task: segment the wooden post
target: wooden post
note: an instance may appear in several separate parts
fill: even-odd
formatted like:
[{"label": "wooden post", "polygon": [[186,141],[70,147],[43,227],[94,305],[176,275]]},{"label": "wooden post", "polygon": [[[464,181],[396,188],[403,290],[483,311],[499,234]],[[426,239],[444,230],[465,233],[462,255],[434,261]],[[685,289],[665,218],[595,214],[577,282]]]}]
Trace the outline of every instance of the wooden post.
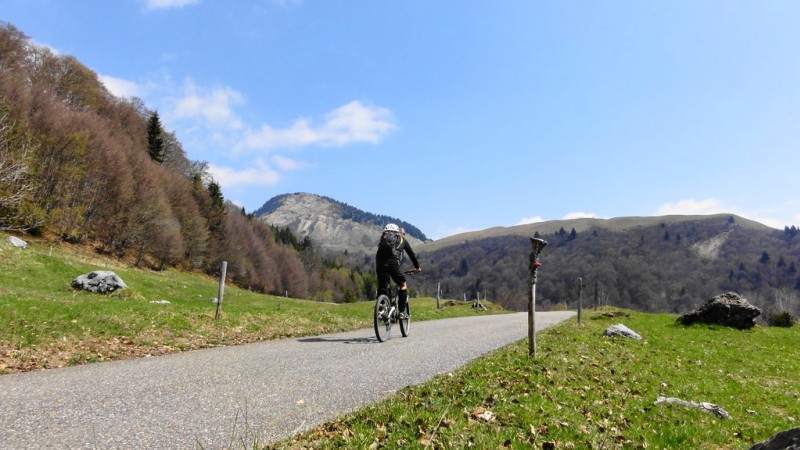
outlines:
[{"label": "wooden post", "polygon": [[227,267],[227,261],[222,261],[221,266],[221,270],[216,308],[215,320],[218,320],[220,315],[222,303],[223,303],[224,290]]},{"label": "wooden post", "polygon": [[536,285],[534,281],[531,285],[530,299],[530,303],[528,307],[528,326],[529,348],[529,356],[535,358],[536,354],[535,318],[536,296]]},{"label": "wooden post", "polygon": [[579,284],[579,301],[578,306],[577,321],[579,325],[581,323],[582,309],[582,292],[584,285],[581,277],[578,278]]},{"label": "wooden post", "polygon": [[530,283],[531,287],[530,292],[530,301],[528,307],[528,325],[529,347],[529,356],[535,358],[536,354],[535,321],[536,290],[537,272],[541,264],[538,260],[541,251],[548,242],[538,238],[530,238],[532,250],[529,256],[529,261]]},{"label": "wooden post", "polygon": [[440,283],[437,283],[437,289],[436,302],[437,310],[440,309],[440,294],[441,290],[440,287]]}]

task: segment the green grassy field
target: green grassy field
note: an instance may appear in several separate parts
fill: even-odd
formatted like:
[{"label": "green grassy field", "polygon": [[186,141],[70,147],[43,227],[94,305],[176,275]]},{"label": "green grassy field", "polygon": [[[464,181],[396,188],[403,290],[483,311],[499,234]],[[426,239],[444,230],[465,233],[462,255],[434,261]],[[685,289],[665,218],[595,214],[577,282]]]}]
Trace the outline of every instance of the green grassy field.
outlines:
[{"label": "green grassy field", "polygon": [[[54,246],[44,241],[29,240],[28,249],[17,249],[7,242],[7,234],[0,234],[0,374],[175,352],[187,350],[281,338],[313,335],[372,327],[372,301],[344,304],[323,303],[258,294],[226,284],[220,319],[215,321],[216,305],[210,300],[218,295],[218,278],[170,270],[157,272],[135,269],[116,261],[76,247]],[[93,270],[112,270],[120,276],[130,288],[107,295],[76,291],[70,285],[73,278]],[[476,314],[467,303],[442,301],[438,310],[434,298],[411,299],[413,320],[417,321]],[[491,310],[480,314],[505,312],[487,303]]]},{"label": "green grassy field", "polygon": [[[528,357],[527,341],[506,347],[453,373],[444,374],[423,385],[405,388],[387,401],[363,409],[301,435],[268,447],[272,449],[390,448],[485,449],[509,448],[602,449],[744,449],[781,431],[800,426],[800,327],[788,328],[757,327],[747,332],[713,326],[684,327],[675,323],[676,316],[630,313],[630,317],[607,318],[598,313],[589,313],[579,326],[574,320],[544,331],[537,336],[538,351],[535,361]],[[710,402],[726,410],[732,419],[720,419],[708,412],[672,404],[655,404],[659,395],[695,402]],[[643,336],[642,341],[602,336],[605,328],[620,321]]]}]

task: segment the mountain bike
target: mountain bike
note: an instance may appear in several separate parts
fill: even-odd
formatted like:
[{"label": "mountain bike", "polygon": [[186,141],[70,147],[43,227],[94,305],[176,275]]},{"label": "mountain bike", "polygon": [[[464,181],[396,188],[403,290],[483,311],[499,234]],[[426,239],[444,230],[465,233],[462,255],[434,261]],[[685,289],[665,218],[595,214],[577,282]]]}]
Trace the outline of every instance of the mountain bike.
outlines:
[{"label": "mountain bike", "polygon": [[[411,320],[410,315],[410,297],[407,301],[405,311],[399,311],[398,305],[397,286],[392,286],[389,291],[391,297],[384,294],[379,295],[375,302],[374,313],[374,328],[376,337],[379,342],[383,342],[391,338],[391,331],[393,326],[399,323],[401,335],[406,338],[409,334],[409,329]],[[416,271],[408,271],[403,274],[412,274],[417,273]]]}]

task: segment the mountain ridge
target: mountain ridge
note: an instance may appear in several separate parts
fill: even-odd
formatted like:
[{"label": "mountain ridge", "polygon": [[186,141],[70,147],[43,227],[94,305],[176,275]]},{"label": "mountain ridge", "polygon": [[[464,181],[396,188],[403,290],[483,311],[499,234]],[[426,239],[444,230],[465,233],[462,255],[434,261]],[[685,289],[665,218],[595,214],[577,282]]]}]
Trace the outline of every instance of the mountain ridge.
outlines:
[{"label": "mountain ridge", "polygon": [[538,304],[546,310],[560,303],[564,307],[576,307],[581,280],[590,290],[585,295],[594,297],[594,302],[632,308],[640,311],[684,313],[716,295],[730,291],[737,292],[765,311],[789,311],[800,314],[800,234],[795,226],[781,231],[732,214],[716,214],[704,216],[668,216],[606,220],[600,219],[581,219],[538,223],[509,229],[497,227],[479,232],[465,233],[424,244],[417,251],[425,271],[425,279],[415,280],[415,288],[434,293],[439,285],[444,295],[474,299],[479,295],[512,310],[526,310],[528,290],[528,259],[531,249],[529,237],[540,237],[549,243],[541,253],[542,269],[539,274]]},{"label": "mountain ridge", "polygon": [[[608,219],[585,218],[548,221],[505,227],[500,226],[448,236],[426,243],[409,236],[424,272],[410,283],[415,295],[436,296],[438,291],[446,298],[468,299],[485,298],[511,310],[525,310],[527,304],[529,237],[541,237],[549,243],[542,254],[543,265],[538,293],[541,308],[575,307],[578,279],[591,286],[594,301],[643,311],[684,313],[720,292],[736,291],[766,311],[778,309],[800,312],[800,234],[795,227],[781,231],[734,214],[634,216]],[[356,222],[344,215],[341,203],[313,194],[297,193],[270,200],[259,218],[275,226],[286,227],[299,236],[311,236],[315,248],[347,256],[345,264],[357,273],[372,274],[374,261],[372,257],[382,226]]]},{"label": "mountain ridge", "polygon": [[375,251],[383,227],[388,223],[394,223],[406,229],[406,237],[415,248],[428,239],[417,227],[403,220],[384,215],[370,213],[331,198],[310,193],[300,192],[279,195],[270,199],[260,208],[254,212],[254,216],[266,223],[279,228],[286,228],[303,238],[309,237],[316,247],[328,253],[371,253]]},{"label": "mountain ridge", "polygon": [[512,236],[524,236],[533,237],[535,233],[546,234],[556,233],[562,228],[568,231],[574,229],[578,232],[583,232],[592,228],[600,228],[612,231],[623,231],[635,228],[663,224],[667,224],[724,217],[731,218],[738,224],[750,228],[765,231],[775,231],[775,229],[757,222],[732,214],[721,213],[706,215],[676,215],[654,216],[625,216],[607,219],[589,218],[550,220],[507,227],[499,226],[456,234],[425,243],[420,247],[420,251],[435,251],[453,245],[458,245],[466,241],[493,237]]}]

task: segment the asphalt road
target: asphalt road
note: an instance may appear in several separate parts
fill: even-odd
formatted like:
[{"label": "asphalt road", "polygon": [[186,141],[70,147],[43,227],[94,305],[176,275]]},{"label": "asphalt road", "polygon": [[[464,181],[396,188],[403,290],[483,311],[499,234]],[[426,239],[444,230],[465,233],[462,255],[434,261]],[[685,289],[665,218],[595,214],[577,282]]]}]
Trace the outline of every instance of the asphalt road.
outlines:
[{"label": "asphalt road", "polygon": [[[255,439],[262,444],[285,438],[370,403],[380,401],[405,386],[422,383],[437,374],[449,372],[482,355],[513,342],[528,338],[526,313],[506,315],[492,315],[412,323],[410,338],[400,338],[398,328],[390,341],[378,343],[371,328],[352,332],[186,352],[172,355],[0,376],[0,449],[191,449],[252,448]],[[572,312],[537,312],[537,331],[569,318]]]}]

